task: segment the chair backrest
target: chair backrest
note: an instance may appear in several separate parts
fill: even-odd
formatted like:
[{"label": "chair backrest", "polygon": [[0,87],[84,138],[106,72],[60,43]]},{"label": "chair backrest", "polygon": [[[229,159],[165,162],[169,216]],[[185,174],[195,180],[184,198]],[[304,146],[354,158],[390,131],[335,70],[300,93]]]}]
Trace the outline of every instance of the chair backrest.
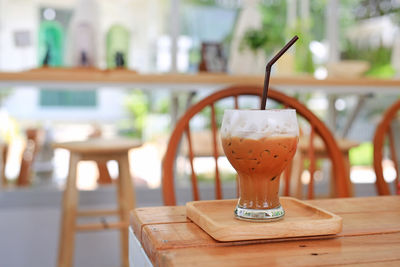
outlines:
[{"label": "chair backrest", "polygon": [[[190,162],[193,197],[194,200],[199,200],[199,193],[196,175],[193,162],[194,154],[192,147],[191,131],[189,125],[190,120],[197,114],[207,107],[211,107],[211,129],[213,153],[213,157],[215,161],[215,199],[222,199],[221,182],[217,160],[219,155],[217,139],[219,138],[217,132],[216,107],[216,103],[223,99],[230,98],[234,98],[234,108],[239,108],[239,96],[257,96],[261,101],[262,93],[262,88],[257,86],[232,86],[216,92],[212,94],[190,107],[180,119],[177,123],[171,135],[163,161],[162,166],[162,184],[163,200],[165,205],[175,205],[176,201],[174,183],[174,168],[179,144],[184,133],[186,134],[188,147],[188,157]],[[299,115],[309,122],[310,130],[309,170],[311,175],[308,198],[313,198],[313,176],[316,166],[316,159],[313,145],[313,139],[317,134],[323,140],[331,160],[333,168],[334,188],[337,197],[345,197],[349,196],[350,192],[346,182],[348,178],[348,174],[339,148],[332,134],[322,121],[305,106],[296,99],[279,92],[273,89],[269,89],[268,95],[268,99],[283,104],[284,107],[296,109],[298,115]]]},{"label": "chair backrest", "polygon": [[396,125],[393,124],[400,108],[400,99],[387,109],[382,118],[376,129],[373,141],[374,151],[374,158],[373,162],[376,175],[376,185],[377,191],[379,195],[390,195],[391,193],[390,189],[384,178],[382,163],[383,159],[383,152],[385,145],[385,140],[388,139],[388,144],[390,151],[390,156],[393,163],[395,167],[396,175],[395,183],[397,186],[396,193],[400,194],[399,166],[398,157],[396,153],[396,148],[400,147],[400,141],[398,137],[396,139],[396,134],[398,134],[398,130],[396,131],[392,128]]},{"label": "chair backrest", "polygon": [[5,174],[5,169],[7,161],[8,151],[8,144],[0,142],[0,187],[5,187],[7,184],[7,180]]},{"label": "chair backrest", "polygon": [[17,183],[15,183],[19,186],[26,186],[30,185],[31,181],[32,171],[32,167],[34,160],[39,148],[38,145],[38,138],[39,130],[37,129],[32,128],[26,130],[26,135],[27,141],[25,149],[24,149],[21,161],[20,170],[19,174],[17,178]]}]

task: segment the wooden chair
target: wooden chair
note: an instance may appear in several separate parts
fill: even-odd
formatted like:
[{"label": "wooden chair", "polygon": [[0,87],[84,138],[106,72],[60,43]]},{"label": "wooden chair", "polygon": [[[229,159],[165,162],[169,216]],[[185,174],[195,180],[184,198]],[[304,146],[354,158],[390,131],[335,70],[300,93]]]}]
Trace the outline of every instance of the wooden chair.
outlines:
[{"label": "wooden chair", "polygon": [[[399,166],[399,159],[397,155],[396,151],[400,149],[399,136],[399,121],[394,120],[397,116],[400,109],[400,99],[387,109],[382,118],[380,122],[377,126],[373,140],[374,154],[374,158],[373,162],[374,168],[376,175],[376,185],[377,191],[379,195],[390,195],[391,193],[389,186],[384,179],[383,168],[382,169],[383,152],[386,143],[389,146],[390,155],[392,160],[395,167],[396,174],[396,178],[394,181],[396,189],[395,188],[396,194],[400,194]],[[388,143],[385,142],[387,138]]]},{"label": "wooden chair", "polygon": [[[33,162],[38,149],[38,129],[30,128],[25,131],[26,137],[26,145],[24,149],[22,154],[20,168],[18,176],[16,180],[16,186],[28,186],[32,183],[32,179],[31,171]],[[0,145],[2,147],[0,150],[1,155],[0,156],[1,160],[0,165],[0,181],[3,187],[9,186],[8,181],[5,173],[6,165],[8,159],[8,155],[9,145],[5,143]]]},{"label": "wooden chair", "polygon": [[[207,107],[211,107],[211,129],[213,156],[215,163],[215,199],[222,199],[221,182],[217,160],[221,152],[218,151],[217,134],[216,103],[223,99],[232,98],[234,101],[234,108],[239,108],[239,97],[246,96],[254,96],[261,99],[262,93],[262,88],[255,86],[233,86],[222,90],[218,91],[210,95],[188,109],[177,123],[174,130],[171,135],[163,161],[162,166],[162,184],[163,200],[165,205],[175,205],[176,201],[174,185],[174,174],[177,151],[183,135],[185,132],[188,145],[188,157],[190,162],[193,199],[198,200],[200,199],[196,173],[195,173],[193,161],[194,156],[193,145],[194,141],[192,137],[189,123],[193,117]],[[310,140],[314,140],[314,136],[319,136],[325,145],[333,165],[335,196],[340,197],[347,197],[350,193],[348,186],[348,175],[342,155],[332,134],[322,121],[318,118],[305,106],[296,99],[274,90],[270,89],[268,94],[269,100],[273,100],[284,105],[286,108],[295,108],[298,114],[310,123]],[[310,142],[309,152],[311,180],[309,184],[308,197],[313,199],[314,195],[314,188],[313,176],[316,165],[315,149],[312,144],[315,142]],[[289,179],[290,175],[284,175],[285,184],[284,195],[289,195],[290,182]],[[290,174],[290,170],[286,173]]]},{"label": "wooden chair", "polygon": [[[345,163],[346,172],[350,175],[350,161],[349,157],[350,149],[359,146],[358,142],[342,138],[335,139]],[[300,167],[305,165],[305,161],[308,157],[309,149],[309,137],[305,136],[301,136],[297,147],[298,153],[298,163],[299,169],[297,175],[298,175],[297,179],[300,181],[303,169]],[[326,149],[324,142],[319,138],[314,138],[314,145],[315,155],[316,159],[328,159],[331,157]],[[303,194],[301,184],[299,181],[298,183],[297,189],[294,196],[298,198],[302,198]],[[348,179],[347,183],[351,197],[354,193],[353,186],[350,179]],[[334,196],[333,187],[331,185],[331,195]]]},{"label": "wooden chair", "polygon": [[7,184],[7,180],[5,174],[5,168],[7,160],[8,148],[8,144],[0,142],[0,187],[5,187]]},{"label": "wooden chair", "polygon": [[[118,229],[120,230],[122,261],[122,266],[126,267],[130,264],[128,259],[129,249],[128,239],[129,235],[128,229],[129,223],[129,213],[135,206],[135,198],[132,180],[129,169],[128,151],[141,145],[141,144],[135,141],[124,139],[120,139],[110,140],[97,138],[79,142],[71,142],[54,144],[54,148],[60,148],[68,150],[70,154],[69,173],[67,179],[63,198],[61,227],[60,232],[58,262],[58,266],[68,267],[73,265],[75,231]],[[119,167],[119,176],[116,184],[117,188],[118,210],[96,210],[78,211],[79,194],[76,186],[77,174],[77,164],[83,160],[93,161],[104,164],[110,160],[117,160]],[[104,219],[99,223],[84,224],[77,225],[76,220],[78,216],[119,216],[119,222],[107,223]]]},{"label": "wooden chair", "polygon": [[36,155],[38,151],[38,140],[39,130],[35,128],[30,128],[26,130],[26,146],[23,152],[21,161],[20,170],[19,174],[17,178],[17,186],[29,186],[32,181],[32,166]]}]

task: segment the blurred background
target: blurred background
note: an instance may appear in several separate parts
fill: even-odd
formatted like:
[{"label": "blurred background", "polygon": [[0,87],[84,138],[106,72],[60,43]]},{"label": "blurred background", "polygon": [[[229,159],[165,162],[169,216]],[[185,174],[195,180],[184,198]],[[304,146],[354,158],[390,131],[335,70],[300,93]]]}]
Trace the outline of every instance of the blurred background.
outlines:
[{"label": "blurred background", "polygon": [[[334,78],[341,79],[356,79],[362,77],[381,79],[395,79],[400,77],[400,0],[120,0],[0,0],[0,72],[8,73],[39,72],[43,78],[34,85],[1,82],[0,95],[0,141],[8,146],[3,155],[4,175],[0,196],[0,266],[53,266],[56,255],[61,196],[68,170],[69,153],[65,150],[52,148],[52,142],[84,140],[92,136],[114,137],[121,136],[137,139],[143,142],[142,146],[130,152],[131,171],[136,185],[138,206],[162,205],[160,189],[161,179],[161,161],[174,123],[190,104],[210,93],[212,89],[200,87],[189,92],[157,84],[151,88],[125,87],[116,83],[104,85],[96,83],[68,85],[49,83],[45,79],[53,74],[48,69],[80,68],[76,71],[90,72],[113,70],[131,71],[133,75],[179,73],[193,75],[204,72],[235,75],[263,75],[266,61],[296,33],[300,38],[295,47],[284,56],[273,70],[272,77],[312,77],[319,80]],[[373,185],[375,177],[372,167],[372,136],[382,111],[397,99],[399,94],[386,92],[377,88],[366,94],[355,93],[329,94],[322,85],[320,89],[303,92],[290,91],[326,122],[337,136],[349,138],[357,143],[350,151],[351,177],[357,196],[376,194]],[[84,234],[77,239],[77,266],[110,266],[118,262],[118,248],[112,247],[117,238],[117,233],[102,233],[95,236]],[[113,200],[112,189],[97,184],[98,171],[95,162],[82,162],[79,166],[78,187],[85,191],[82,196],[83,205],[107,205]],[[18,186],[18,180],[32,131],[40,148],[35,155],[29,174],[29,184],[23,187]],[[206,185],[211,168],[207,157],[196,159],[196,167],[204,171],[204,180]],[[221,159],[221,164],[225,170],[233,192],[233,171],[228,162]],[[395,179],[393,164],[389,161],[385,170],[389,181]],[[107,164],[110,174],[114,179],[118,174],[116,163],[111,161]],[[350,128],[346,123],[356,109],[358,113]],[[10,251],[23,251],[25,257],[11,256]],[[208,124],[201,117],[196,123],[200,126]],[[307,183],[307,173],[303,174],[302,182]],[[317,183],[326,183],[321,175]],[[31,248],[36,242],[43,246]],[[336,118],[331,119],[332,107]],[[188,185],[182,182],[183,192]],[[185,169],[185,163],[177,163]],[[97,258],[97,264],[93,264],[93,258]],[[181,204],[188,200],[182,197]]]}]

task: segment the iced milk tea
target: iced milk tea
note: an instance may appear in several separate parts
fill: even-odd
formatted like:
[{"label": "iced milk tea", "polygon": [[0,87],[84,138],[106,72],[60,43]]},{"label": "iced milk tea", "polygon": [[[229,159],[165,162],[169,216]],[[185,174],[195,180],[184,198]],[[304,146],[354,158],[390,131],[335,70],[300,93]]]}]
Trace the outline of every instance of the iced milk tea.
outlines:
[{"label": "iced milk tea", "polygon": [[221,132],[222,143],[225,154],[230,162],[237,172],[239,177],[239,199],[236,211],[236,215],[245,219],[268,220],[268,218],[275,218],[282,217],[284,212],[279,202],[279,178],[282,172],[289,163],[295,154],[298,141],[298,132],[296,115],[294,110],[227,110],[225,112]]}]

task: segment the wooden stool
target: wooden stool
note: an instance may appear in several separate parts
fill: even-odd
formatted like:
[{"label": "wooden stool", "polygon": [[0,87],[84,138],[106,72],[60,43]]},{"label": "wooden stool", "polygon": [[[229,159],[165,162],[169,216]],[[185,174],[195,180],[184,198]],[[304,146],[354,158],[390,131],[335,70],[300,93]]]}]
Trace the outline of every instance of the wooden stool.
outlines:
[{"label": "wooden stool", "polygon": [[[68,150],[70,154],[69,172],[66,183],[66,187],[64,192],[62,208],[62,217],[59,243],[58,266],[68,267],[73,265],[75,231],[114,229],[120,229],[121,238],[122,266],[126,267],[129,265],[128,256],[128,239],[129,213],[135,206],[135,198],[133,185],[129,169],[128,151],[133,148],[139,147],[141,144],[135,141],[124,139],[117,139],[109,140],[100,138],[79,142],[58,143],[54,145],[54,148],[60,148]],[[118,210],[103,210],[81,211],[77,210],[79,196],[76,184],[78,162],[83,160],[101,162],[106,162],[110,160],[117,160],[119,167],[119,176],[117,186]],[[78,216],[103,216],[105,215],[119,215],[121,221],[107,224],[105,222],[80,225],[75,224]]]}]

